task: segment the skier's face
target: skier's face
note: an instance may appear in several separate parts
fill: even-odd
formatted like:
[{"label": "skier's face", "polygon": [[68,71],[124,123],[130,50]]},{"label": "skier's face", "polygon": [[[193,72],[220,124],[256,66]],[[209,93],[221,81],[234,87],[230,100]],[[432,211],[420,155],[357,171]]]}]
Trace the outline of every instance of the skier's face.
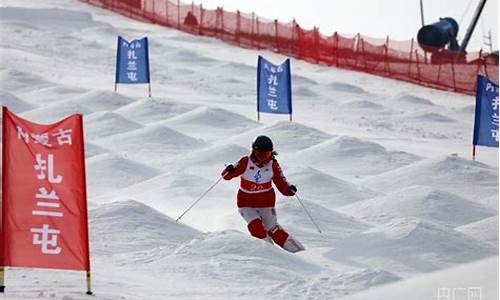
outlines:
[{"label": "skier's face", "polygon": [[267,151],[255,149],[254,152],[255,157],[260,161],[265,161],[271,158],[272,152],[273,151]]}]

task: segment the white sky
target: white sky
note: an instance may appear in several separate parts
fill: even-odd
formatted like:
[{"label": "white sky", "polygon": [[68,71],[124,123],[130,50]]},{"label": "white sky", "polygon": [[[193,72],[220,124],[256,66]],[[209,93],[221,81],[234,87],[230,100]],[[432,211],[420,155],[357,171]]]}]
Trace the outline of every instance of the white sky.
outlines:
[{"label": "white sky", "polygon": [[[363,35],[378,38],[385,38],[388,34],[392,40],[408,40],[415,37],[421,25],[420,12],[420,0],[305,0],[283,1],[255,0],[250,1],[232,0],[196,0],[196,4],[202,3],[207,8],[214,8],[222,5],[226,10],[235,11],[239,9],[243,12],[254,12],[263,17],[271,19],[277,18],[281,21],[289,21],[295,18],[302,27],[311,29],[314,25],[319,26],[321,33],[330,34],[336,31],[340,33],[349,34],[361,33]],[[480,0],[423,0],[426,24],[438,21],[439,17],[453,17],[459,24],[459,38],[463,38],[478,4]],[[483,45],[482,35],[487,33],[490,29],[492,33],[494,50],[498,50],[498,0],[488,0],[468,47],[468,52],[476,51],[482,48],[489,51],[488,47]]]}]

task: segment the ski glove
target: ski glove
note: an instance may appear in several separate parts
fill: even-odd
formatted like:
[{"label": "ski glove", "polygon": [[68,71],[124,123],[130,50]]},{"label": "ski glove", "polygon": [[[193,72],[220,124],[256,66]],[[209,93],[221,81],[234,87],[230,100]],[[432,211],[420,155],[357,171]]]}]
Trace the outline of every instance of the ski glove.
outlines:
[{"label": "ski glove", "polygon": [[235,167],[231,164],[230,164],[226,166],[225,170],[227,174],[229,174],[235,171]]},{"label": "ski glove", "polygon": [[290,196],[294,196],[297,191],[297,189],[295,185],[289,185],[287,190],[290,195]]}]

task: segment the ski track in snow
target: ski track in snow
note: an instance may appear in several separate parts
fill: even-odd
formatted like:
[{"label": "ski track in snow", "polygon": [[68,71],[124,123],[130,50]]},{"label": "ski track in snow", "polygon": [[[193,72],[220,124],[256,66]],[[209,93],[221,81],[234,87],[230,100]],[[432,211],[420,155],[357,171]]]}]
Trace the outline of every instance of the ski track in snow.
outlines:
[{"label": "ski track in snow", "polygon": [[[255,120],[255,81],[257,52],[233,47],[209,38],[192,36],[170,29],[134,21],[76,1],[3,0],[0,4],[0,103],[25,118],[40,123],[51,123],[76,112],[84,115],[93,291],[98,299],[336,299],[365,290],[375,286],[393,283],[397,290],[413,283],[421,288],[428,279],[456,270],[447,268],[465,264],[457,271],[463,281],[472,283],[479,266],[497,259],[498,247],[498,151],[479,147],[477,163],[470,160],[473,107],[473,97],[433,90],[369,75],[313,65],[292,59],[295,122],[289,123],[284,116],[261,115],[261,123]],[[225,163],[233,163],[248,152],[253,137],[262,133],[272,137],[287,179],[298,186],[300,196],[324,233],[319,235],[295,198],[277,197],[278,222],[306,246],[307,251],[293,255],[249,235],[235,205],[238,181],[222,182],[177,224],[174,220],[217,179]],[[6,299],[85,299],[83,273],[13,268],[6,272]],[[149,36],[153,98],[146,98],[146,85],[118,86],[118,93],[112,92],[117,34],[129,39]],[[485,287],[499,287],[490,267]],[[286,58],[263,50],[261,54],[278,63]],[[374,291],[386,299],[404,299],[384,293],[383,287]]]}]

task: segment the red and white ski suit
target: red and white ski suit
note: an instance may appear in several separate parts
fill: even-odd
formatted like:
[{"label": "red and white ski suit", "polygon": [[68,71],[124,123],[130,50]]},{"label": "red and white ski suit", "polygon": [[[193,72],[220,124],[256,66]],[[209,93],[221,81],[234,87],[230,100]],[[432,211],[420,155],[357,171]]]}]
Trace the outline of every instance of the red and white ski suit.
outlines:
[{"label": "red and white ski suit", "polygon": [[237,195],[237,204],[241,215],[248,223],[247,227],[252,236],[270,241],[270,237],[277,244],[287,250],[293,252],[304,250],[304,247],[278,225],[275,207],[276,197],[272,182],[276,186],[281,193],[286,196],[292,196],[288,190],[289,185],[285,177],[277,160],[273,158],[263,162],[259,162],[252,155],[242,157],[236,165],[234,171],[230,173],[223,171],[222,175],[225,180],[230,180],[236,177],[240,176],[240,188]]}]

